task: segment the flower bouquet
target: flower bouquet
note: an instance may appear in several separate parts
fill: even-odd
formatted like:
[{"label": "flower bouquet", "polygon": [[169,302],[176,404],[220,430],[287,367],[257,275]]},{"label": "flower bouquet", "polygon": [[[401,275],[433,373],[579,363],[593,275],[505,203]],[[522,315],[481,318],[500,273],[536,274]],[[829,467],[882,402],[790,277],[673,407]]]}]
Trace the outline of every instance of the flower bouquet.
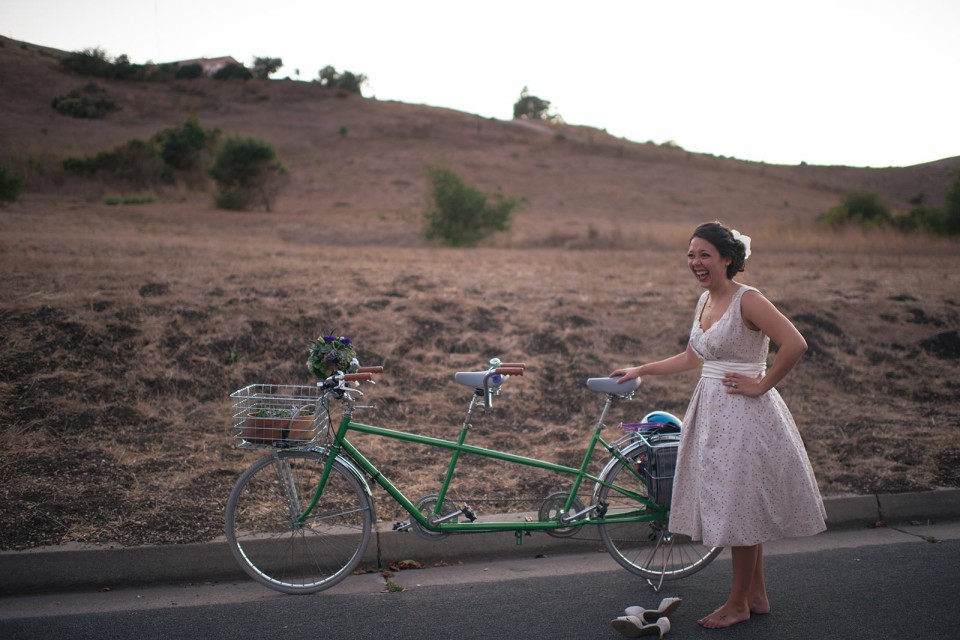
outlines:
[{"label": "flower bouquet", "polygon": [[324,380],[338,371],[346,373],[360,365],[356,359],[356,353],[349,337],[329,335],[325,335],[310,341],[311,347],[308,359],[306,364],[312,373],[320,380]]}]

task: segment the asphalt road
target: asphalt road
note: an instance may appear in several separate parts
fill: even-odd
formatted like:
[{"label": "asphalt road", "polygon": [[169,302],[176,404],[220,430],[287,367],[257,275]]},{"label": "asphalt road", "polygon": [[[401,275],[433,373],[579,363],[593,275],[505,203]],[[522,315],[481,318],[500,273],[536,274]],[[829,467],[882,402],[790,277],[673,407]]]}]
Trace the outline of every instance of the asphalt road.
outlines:
[{"label": "asphalt road", "polygon": [[608,625],[630,603],[653,609],[664,595],[683,597],[684,603],[672,618],[673,628],[668,638],[805,639],[960,638],[960,523],[953,522],[910,530],[876,530],[827,533],[813,538],[768,545],[766,568],[773,613],[723,631],[702,630],[695,621],[722,601],[729,583],[730,562],[724,555],[699,574],[666,585],[661,593],[654,593],[642,580],[617,567],[606,554],[592,553],[491,561],[398,572],[391,579],[405,589],[401,592],[386,591],[384,578],[377,574],[354,576],[325,592],[308,596],[283,596],[247,581],[203,584],[186,584],[0,598],[0,639],[9,640],[24,638],[124,638],[201,638],[208,640],[247,638],[368,639],[581,639],[622,637]]}]

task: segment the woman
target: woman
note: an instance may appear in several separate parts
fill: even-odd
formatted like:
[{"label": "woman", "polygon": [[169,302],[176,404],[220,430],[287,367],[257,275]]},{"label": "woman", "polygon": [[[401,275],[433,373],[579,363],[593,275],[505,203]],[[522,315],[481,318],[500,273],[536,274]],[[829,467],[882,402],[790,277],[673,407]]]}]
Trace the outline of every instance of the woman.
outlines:
[{"label": "woman", "polygon": [[[706,628],[725,628],[771,610],[764,583],[762,542],[781,538],[812,535],[825,530],[825,512],[817,484],[793,418],[775,388],[806,352],[807,343],[792,323],[757,290],[732,280],[750,255],[750,238],[715,222],[700,225],[691,236],[687,263],[702,289],[686,351],[667,359],[612,372],[623,381],[646,375],[673,374],[702,367],[702,375],[684,417],[669,523],[670,530],[712,546],[731,547],[733,574],[730,596],[717,610],[697,621]],[[779,346],[773,365],[765,368],[770,340]]]}]

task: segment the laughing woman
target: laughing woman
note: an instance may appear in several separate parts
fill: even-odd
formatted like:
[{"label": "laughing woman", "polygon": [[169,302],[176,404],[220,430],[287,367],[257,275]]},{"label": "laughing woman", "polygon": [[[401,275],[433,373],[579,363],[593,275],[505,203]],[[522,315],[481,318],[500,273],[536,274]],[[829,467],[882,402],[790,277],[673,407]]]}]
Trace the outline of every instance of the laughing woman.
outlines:
[{"label": "laughing woman", "polygon": [[[670,530],[712,546],[731,547],[733,576],[730,594],[723,605],[697,622],[706,628],[725,628],[771,610],[764,582],[762,542],[783,538],[812,535],[825,530],[825,511],[814,475],[792,415],[774,387],[788,374],[806,351],[807,343],[792,323],[757,290],[733,280],[750,254],[750,238],[715,222],[700,225],[691,236],[687,263],[703,292],[698,302],[686,351],[667,359],[613,371],[623,381],[646,375],[671,374],[701,368],[702,374],[684,417],[669,523]],[[767,356],[771,339],[779,347],[773,365],[767,370]]]}]

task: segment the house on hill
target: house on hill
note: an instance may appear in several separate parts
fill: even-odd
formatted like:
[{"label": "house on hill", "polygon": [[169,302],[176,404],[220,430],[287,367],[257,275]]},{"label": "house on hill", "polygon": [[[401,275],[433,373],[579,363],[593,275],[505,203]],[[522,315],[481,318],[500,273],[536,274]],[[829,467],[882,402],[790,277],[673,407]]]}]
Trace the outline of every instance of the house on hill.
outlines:
[{"label": "house on hill", "polygon": [[198,65],[202,67],[205,75],[212,76],[218,71],[224,67],[231,64],[238,65],[239,63],[231,56],[213,58],[202,58],[180,61],[176,62],[178,69],[190,65]]}]

